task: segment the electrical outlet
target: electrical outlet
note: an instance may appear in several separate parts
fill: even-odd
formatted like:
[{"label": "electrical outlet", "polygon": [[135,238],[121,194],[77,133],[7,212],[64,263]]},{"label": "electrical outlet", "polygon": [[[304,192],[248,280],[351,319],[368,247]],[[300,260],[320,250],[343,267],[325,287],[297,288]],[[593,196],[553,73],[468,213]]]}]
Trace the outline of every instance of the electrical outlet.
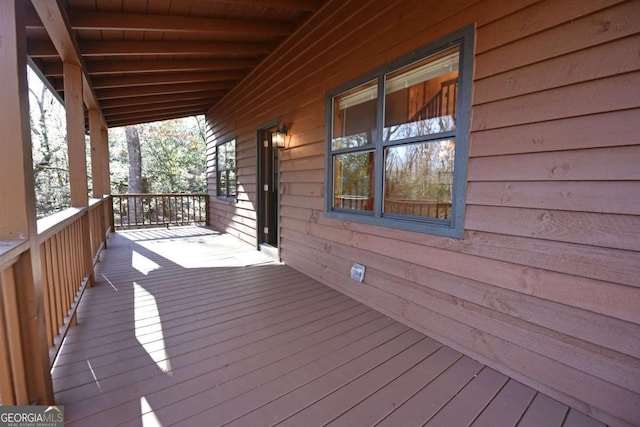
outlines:
[{"label": "electrical outlet", "polygon": [[358,282],[362,283],[364,279],[365,271],[365,267],[366,266],[356,263],[352,266],[351,271],[351,279]]}]

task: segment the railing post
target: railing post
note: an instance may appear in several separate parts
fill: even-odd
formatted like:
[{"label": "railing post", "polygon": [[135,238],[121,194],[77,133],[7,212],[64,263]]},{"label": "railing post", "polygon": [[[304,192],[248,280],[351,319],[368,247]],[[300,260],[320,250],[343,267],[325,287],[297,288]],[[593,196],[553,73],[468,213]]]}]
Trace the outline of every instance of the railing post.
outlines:
[{"label": "railing post", "polygon": [[[0,239],[15,239],[27,241],[29,248],[21,254],[12,268],[13,273],[4,273],[0,283],[3,287],[15,284],[16,306],[20,319],[19,326],[13,325],[13,332],[21,336],[21,356],[25,371],[28,401],[40,404],[53,404],[54,400],[50,373],[43,298],[40,247],[38,243],[28,102],[27,73],[27,57],[25,23],[25,2],[21,0],[0,1],[0,74],[3,80],[0,86],[0,98],[2,102],[0,114],[0,182],[4,183],[0,196]],[[5,310],[1,309],[0,315],[5,315]]]}]

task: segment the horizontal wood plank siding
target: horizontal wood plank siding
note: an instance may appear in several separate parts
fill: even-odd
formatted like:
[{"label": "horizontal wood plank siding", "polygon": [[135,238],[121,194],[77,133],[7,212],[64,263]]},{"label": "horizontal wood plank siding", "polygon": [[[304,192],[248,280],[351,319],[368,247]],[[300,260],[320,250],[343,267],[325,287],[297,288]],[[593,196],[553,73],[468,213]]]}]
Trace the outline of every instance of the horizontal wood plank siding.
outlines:
[{"label": "horizontal wood plank siding", "polygon": [[[213,224],[255,245],[256,233],[256,128],[279,117],[291,130],[286,149],[281,152],[280,199],[281,256],[287,264],[393,317],[514,378],[611,425],[640,425],[640,128],[640,4],[633,0],[525,0],[509,1],[487,0],[362,2],[329,0],[319,11],[208,114],[211,215]],[[333,219],[324,217],[325,94],[329,90],[473,22],[476,26],[476,39],[465,235],[460,240]],[[215,199],[214,143],[234,138],[238,139],[238,203]],[[349,270],[354,261],[367,266],[364,285],[349,280]],[[532,403],[527,419],[535,420],[537,408],[545,408],[545,402],[532,402],[533,396],[521,396],[522,412]],[[477,418],[479,425],[501,417],[495,410]]]}]

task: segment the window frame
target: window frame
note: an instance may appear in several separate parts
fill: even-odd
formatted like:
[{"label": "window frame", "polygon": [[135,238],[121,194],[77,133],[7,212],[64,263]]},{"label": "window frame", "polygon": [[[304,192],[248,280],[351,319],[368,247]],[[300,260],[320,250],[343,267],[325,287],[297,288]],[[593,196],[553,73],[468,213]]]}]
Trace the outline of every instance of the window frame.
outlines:
[{"label": "window frame", "polygon": [[[236,138],[231,138],[221,142],[217,143],[216,146],[215,156],[216,156],[215,164],[216,174],[216,198],[222,200],[232,201],[237,202],[237,142]],[[234,162],[234,167],[221,169],[219,167],[219,158],[220,147],[224,145],[230,144],[232,142],[235,147],[234,153],[235,157]],[[234,195],[229,195],[229,174],[230,170],[234,172],[236,176],[236,186]],[[220,175],[222,172],[226,172],[226,195],[221,195]]]},{"label": "window frame", "polygon": [[[455,238],[462,238],[464,234],[464,224],[469,150],[474,40],[476,26],[470,25],[428,44],[327,92],[325,98],[325,205],[324,213],[326,217]],[[456,47],[460,49],[459,55],[456,130],[439,133],[438,138],[431,141],[455,139],[455,149],[451,219],[407,217],[391,214],[383,214],[384,173],[385,169],[384,152],[387,147],[426,141],[429,137],[421,136],[404,139],[399,144],[395,141],[383,142],[383,134],[385,107],[385,76],[412,64]],[[378,81],[377,94],[376,136],[372,142],[366,146],[334,150],[332,145],[334,112],[334,98],[348,91],[364,85],[372,81]],[[374,150],[374,207],[373,212],[353,210],[333,207],[334,191],[334,155]]]}]

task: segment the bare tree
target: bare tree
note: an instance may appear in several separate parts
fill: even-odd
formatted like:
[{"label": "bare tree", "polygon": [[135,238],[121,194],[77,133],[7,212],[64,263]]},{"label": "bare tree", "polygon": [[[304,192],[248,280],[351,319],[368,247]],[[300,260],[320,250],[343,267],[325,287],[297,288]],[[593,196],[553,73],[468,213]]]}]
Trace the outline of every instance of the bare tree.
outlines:
[{"label": "bare tree", "polygon": [[[127,126],[125,129],[128,157],[129,168],[128,185],[128,193],[133,194],[139,194],[143,192],[142,177],[142,161],[139,134],[136,126]],[[129,218],[133,219],[136,224],[142,217],[142,200],[137,197],[135,199],[131,199],[128,208]]]}]

